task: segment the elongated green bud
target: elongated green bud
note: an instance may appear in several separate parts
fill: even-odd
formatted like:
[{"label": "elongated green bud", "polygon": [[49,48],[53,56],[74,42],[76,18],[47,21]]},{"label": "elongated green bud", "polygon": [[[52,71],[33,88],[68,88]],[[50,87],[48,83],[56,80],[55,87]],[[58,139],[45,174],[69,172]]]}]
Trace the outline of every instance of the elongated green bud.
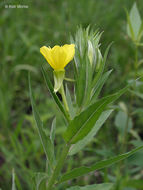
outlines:
[{"label": "elongated green bud", "polygon": [[91,66],[93,63],[94,51],[93,46],[90,40],[88,40],[88,55]]}]

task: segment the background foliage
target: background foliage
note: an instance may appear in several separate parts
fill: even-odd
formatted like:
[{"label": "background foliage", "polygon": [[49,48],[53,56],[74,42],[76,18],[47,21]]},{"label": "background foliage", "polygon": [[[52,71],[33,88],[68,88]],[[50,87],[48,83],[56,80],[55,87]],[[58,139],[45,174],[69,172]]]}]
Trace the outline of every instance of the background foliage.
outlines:
[{"label": "background foliage", "polygon": [[[124,85],[134,77],[134,66],[135,48],[131,40],[127,35],[126,26],[126,14],[124,8],[130,10],[134,1],[130,0],[88,0],[90,1],[82,0],[60,0],[26,1],[16,1],[12,0],[0,2],[0,60],[0,187],[3,189],[10,189],[12,172],[13,168],[16,174],[15,178],[18,189],[30,189],[34,173],[37,179],[38,177],[37,171],[43,172],[45,167],[45,159],[44,152],[40,143],[31,111],[28,86],[28,71],[32,71],[32,84],[34,91],[36,102],[47,132],[56,113],[58,125],[55,144],[60,148],[61,140],[59,136],[64,130],[64,122],[46,88],[40,68],[41,64],[45,62],[39,52],[39,48],[44,45],[51,46],[58,44],[70,43],[69,36],[75,34],[78,24],[86,28],[89,24],[94,28],[104,32],[101,38],[101,51],[104,52],[108,44],[113,41],[114,43],[110,50],[106,67],[113,70],[101,93],[105,95],[112,92]],[[143,123],[142,115],[143,111],[142,106],[142,87],[140,87],[140,93],[132,97],[129,92],[116,103],[116,111],[105,124],[103,129],[98,133],[98,137],[87,147],[85,152],[79,152],[79,154],[69,160],[67,164],[68,168],[79,166],[79,160],[82,160],[82,164],[87,165],[104,158],[120,153],[122,144],[124,137],[124,131],[126,123],[129,122],[128,148],[142,145],[143,133],[142,127]],[[101,170],[76,180],[73,184],[84,185],[103,182],[116,182],[116,189],[138,190],[143,189],[142,178],[143,180],[143,173],[142,152],[138,153],[118,165],[114,165],[109,169]],[[4,4],[25,4],[30,7],[27,9],[6,9]],[[137,3],[142,19],[143,0],[138,0]],[[72,64],[67,67],[68,73],[67,75],[72,77]],[[138,51],[138,57],[142,59],[142,46]],[[142,75],[142,67],[140,67],[139,74]],[[128,120],[128,111],[129,109],[131,114]],[[73,89],[70,89],[71,93]]]}]

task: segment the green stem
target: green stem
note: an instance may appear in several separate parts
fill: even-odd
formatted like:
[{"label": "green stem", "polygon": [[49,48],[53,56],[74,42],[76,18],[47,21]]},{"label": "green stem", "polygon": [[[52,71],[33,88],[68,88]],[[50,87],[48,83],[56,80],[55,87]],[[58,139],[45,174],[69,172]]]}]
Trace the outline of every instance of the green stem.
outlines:
[{"label": "green stem", "polygon": [[63,166],[66,158],[68,154],[70,147],[70,145],[65,144],[65,145],[61,154],[61,156],[58,161],[54,171],[52,175],[49,180],[47,188],[47,190],[53,190],[53,186],[55,183],[55,182],[57,179],[59,175],[59,173],[60,173]]},{"label": "green stem", "polygon": [[60,94],[61,94],[64,106],[68,116],[68,119],[71,120],[69,112],[69,109],[66,98],[63,84],[62,84],[60,89],[59,90]]}]

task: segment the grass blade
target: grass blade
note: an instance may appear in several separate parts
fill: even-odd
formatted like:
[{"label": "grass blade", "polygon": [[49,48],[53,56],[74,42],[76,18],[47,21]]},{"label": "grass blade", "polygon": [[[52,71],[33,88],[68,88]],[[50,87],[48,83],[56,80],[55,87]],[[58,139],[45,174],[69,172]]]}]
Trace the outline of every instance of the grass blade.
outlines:
[{"label": "grass blade", "polygon": [[34,97],[32,92],[30,78],[30,73],[29,76],[29,86],[30,96],[32,107],[33,114],[35,121],[38,131],[38,132],[41,142],[42,145],[45,153],[46,155],[47,160],[49,161],[50,167],[51,168],[53,168],[54,157],[53,146],[51,141],[49,137],[47,137],[43,129],[43,123],[40,118],[39,114],[35,105]]},{"label": "grass blade", "polygon": [[15,172],[13,168],[12,173],[12,190],[16,190],[17,188],[16,189],[15,178]]},{"label": "grass blade", "polygon": [[113,186],[113,184],[111,183],[104,183],[102,184],[97,184],[89,185],[82,187],[78,186],[74,186],[70,188],[66,189],[67,190],[110,190]]}]

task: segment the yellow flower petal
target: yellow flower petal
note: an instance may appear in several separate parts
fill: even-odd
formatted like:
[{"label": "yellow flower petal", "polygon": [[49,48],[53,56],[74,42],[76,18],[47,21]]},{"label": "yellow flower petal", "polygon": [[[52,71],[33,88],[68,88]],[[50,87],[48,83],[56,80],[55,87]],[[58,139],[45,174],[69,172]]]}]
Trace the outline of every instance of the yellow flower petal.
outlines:
[{"label": "yellow flower petal", "polygon": [[51,53],[51,48],[46,48],[48,47],[44,46],[40,48],[40,51],[41,53],[45,58],[52,68],[54,69],[55,65],[55,64],[52,58]]},{"label": "yellow flower petal", "polygon": [[64,69],[64,63],[66,58],[66,54],[63,50],[62,47],[58,46],[54,46],[52,49],[52,57],[54,61],[55,65],[55,69],[54,67],[55,70],[60,70]]},{"label": "yellow flower petal", "polygon": [[63,48],[66,49],[67,53],[68,51],[67,56],[64,67],[72,60],[75,54],[75,45],[73,44],[69,45],[64,45]]},{"label": "yellow flower petal", "polygon": [[59,45],[54,46],[51,50],[51,48],[46,48],[48,47],[44,46],[40,49],[40,51],[54,70],[64,70],[64,67],[73,59],[75,52],[75,45],[73,44],[69,45],[67,44],[63,46],[57,46]]}]

